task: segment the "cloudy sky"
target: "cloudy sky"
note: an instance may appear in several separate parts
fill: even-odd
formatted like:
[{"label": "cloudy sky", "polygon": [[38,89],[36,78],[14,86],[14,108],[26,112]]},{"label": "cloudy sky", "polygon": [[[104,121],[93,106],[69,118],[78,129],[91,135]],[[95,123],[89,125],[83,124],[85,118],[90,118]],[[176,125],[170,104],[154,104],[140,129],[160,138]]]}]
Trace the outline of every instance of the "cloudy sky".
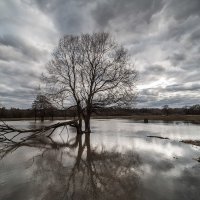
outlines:
[{"label": "cloudy sky", "polygon": [[137,103],[137,107],[160,107],[167,104],[173,107],[178,107],[200,103],[200,0],[88,0],[0,0],[0,103],[7,107],[11,107],[29,108],[34,98],[35,89],[39,84],[39,78],[44,69],[47,62],[60,37],[66,34],[76,34],[101,31],[109,31],[119,43],[125,45],[128,49],[136,69],[139,73],[137,85],[138,96]]}]

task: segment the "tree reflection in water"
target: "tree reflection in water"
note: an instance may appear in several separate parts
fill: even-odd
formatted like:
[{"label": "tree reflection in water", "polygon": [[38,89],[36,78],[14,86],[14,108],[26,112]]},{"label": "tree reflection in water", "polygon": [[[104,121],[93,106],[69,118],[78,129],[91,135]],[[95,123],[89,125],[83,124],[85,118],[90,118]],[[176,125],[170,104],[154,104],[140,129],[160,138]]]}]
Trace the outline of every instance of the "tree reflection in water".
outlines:
[{"label": "tree reflection in water", "polygon": [[[17,146],[10,146],[9,149],[15,149],[22,146],[38,147],[42,149],[41,153],[34,157],[32,166],[33,170],[33,177],[37,186],[39,186],[35,195],[34,193],[34,199],[54,200],[61,199],[65,200],[72,199],[84,200],[95,199],[121,199],[125,200],[134,199],[141,199],[140,180],[137,171],[139,169],[140,161],[138,155],[132,152],[119,153],[117,150],[108,151],[103,148],[93,148],[90,142],[90,134],[86,134],[77,134],[76,137],[71,139],[66,142],[59,142],[50,137],[42,138],[35,138],[25,142]],[[4,153],[4,157],[9,151]]]}]

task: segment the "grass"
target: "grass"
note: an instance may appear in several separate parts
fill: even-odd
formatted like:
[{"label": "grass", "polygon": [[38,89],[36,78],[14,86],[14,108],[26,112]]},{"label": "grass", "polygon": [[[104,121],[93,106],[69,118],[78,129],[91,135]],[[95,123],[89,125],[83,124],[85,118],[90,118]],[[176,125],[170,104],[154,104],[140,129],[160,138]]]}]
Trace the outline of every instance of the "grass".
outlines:
[{"label": "grass", "polygon": [[121,118],[137,120],[142,120],[146,119],[150,120],[154,120],[159,121],[157,120],[166,121],[180,121],[191,122],[200,124],[200,115],[180,115],[176,114],[168,115],[150,115],[146,114],[144,115],[138,115],[122,116],[94,116],[94,118],[105,118],[103,119],[112,118]]},{"label": "grass", "polygon": [[[140,120],[144,121],[144,119],[146,119],[154,121],[154,120],[157,121],[161,120],[162,121],[170,121],[168,122],[179,121],[191,122],[193,123],[200,124],[200,115],[180,115],[176,114],[168,115],[153,115],[143,114],[145,115],[139,114],[141,115],[136,115],[122,116],[118,115],[112,116],[111,115],[101,116],[96,115],[91,118],[98,119],[111,119],[116,118],[125,119]],[[10,121],[27,120],[34,120],[34,118],[3,118],[2,121]],[[68,120],[72,118],[70,117],[65,117],[67,118],[61,117],[55,117],[54,120],[62,120],[66,119]],[[46,120],[51,120],[51,118],[47,118]],[[39,118],[38,120],[40,120]]]}]

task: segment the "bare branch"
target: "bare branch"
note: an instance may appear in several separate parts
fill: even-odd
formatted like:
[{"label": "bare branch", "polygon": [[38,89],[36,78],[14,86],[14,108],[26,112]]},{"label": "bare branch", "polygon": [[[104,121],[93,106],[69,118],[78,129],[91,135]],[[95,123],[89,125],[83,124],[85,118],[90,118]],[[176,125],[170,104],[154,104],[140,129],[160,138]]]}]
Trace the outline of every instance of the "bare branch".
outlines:
[{"label": "bare branch", "polygon": [[53,99],[58,99],[62,97],[65,101],[73,99],[76,102],[80,126],[81,128],[81,120],[84,119],[85,123],[89,123],[93,104],[104,102],[104,105],[108,106],[113,104],[122,105],[133,104],[133,100],[135,96],[135,84],[137,73],[129,61],[129,58],[127,50],[121,46],[117,45],[110,35],[109,33],[103,32],[102,33],[84,34],[78,36],[70,35],[66,35],[62,38],[61,38],[58,46],[54,53],[52,58],[47,67],[48,72],[44,75],[43,79],[46,84],[47,95],[49,93]]}]

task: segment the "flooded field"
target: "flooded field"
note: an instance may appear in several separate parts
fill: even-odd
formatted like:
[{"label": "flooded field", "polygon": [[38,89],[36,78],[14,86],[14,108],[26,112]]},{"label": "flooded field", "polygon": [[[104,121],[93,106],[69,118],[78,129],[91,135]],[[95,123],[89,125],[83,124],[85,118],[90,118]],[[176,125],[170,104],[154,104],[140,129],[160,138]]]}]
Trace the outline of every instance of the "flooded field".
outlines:
[{"label": "flooded field", "polygon": [[[200,140],[200,126],[194,124],[178,122],[168,123],[164,123],[160,121],[144,124],[145,123],[124,119],[94,119],[92,122],[92,134],[77,135],[75,130],[71,128],[64,129],[60,128],[53,134],[52,139],[46,138],[42,138],[36,142],[18,146],[5,154],[0,161],[0,200],[63,200],[73,199],[77,200],[100,199],[108,200],[115,199],[168,200],[195,200],[199,199],[200,193],[200,164],[197,160],[200,156],[200,147],[189,144],[185,144],[179,141],[186,140]],[[39,127],[53,122],[47,121],[43,124],[39,122],[27,121],[16,121],[7,123],[19,128],[28,128]]]}]

